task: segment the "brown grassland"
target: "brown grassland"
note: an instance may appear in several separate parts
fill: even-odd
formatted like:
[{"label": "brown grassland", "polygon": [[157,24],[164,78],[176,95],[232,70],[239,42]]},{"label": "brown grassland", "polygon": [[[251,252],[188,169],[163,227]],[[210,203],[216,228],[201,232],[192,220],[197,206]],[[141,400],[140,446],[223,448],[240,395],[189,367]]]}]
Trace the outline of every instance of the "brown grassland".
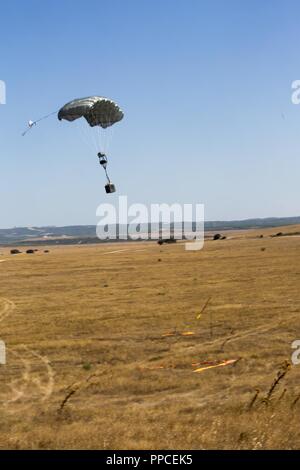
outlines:
[{"label": "brown grassland", "polygon": [[[44,253],[42,247],[34,254],[9,255],[9,248],[0,248],[0,302],[1,338],[6,344],[7,363],[0,366],[0,448],[6,449],[243,449],[300,448],[300,366],[290,364],[292,351],[291,343],[300,337],[300,236],[269,238],[270,233],[300,230],[298,226],[233,233],[225,240],[207,241],[202,251],[186,251],[182,243],[160,246],[153,242],[61,247],[49,247],[50,253]],[[197,368],[218,364],[229,359],[238,360],[231,364],[195,372]]]}]

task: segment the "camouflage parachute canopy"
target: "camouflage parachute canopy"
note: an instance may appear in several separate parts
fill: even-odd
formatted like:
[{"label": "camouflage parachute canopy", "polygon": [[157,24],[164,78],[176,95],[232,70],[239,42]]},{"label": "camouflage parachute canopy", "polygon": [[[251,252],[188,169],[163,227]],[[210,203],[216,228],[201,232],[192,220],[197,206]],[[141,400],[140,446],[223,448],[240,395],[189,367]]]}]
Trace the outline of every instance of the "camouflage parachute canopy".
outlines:
[{"label": "camouflage parachute canopy", "polygon": [[124,114],[117,104],[113,101],[104,97],[97,96],[85,97],[87,98],[76,99],[64,105],[58,112],[58,119],[60,120],[64,119],[69,121],[73,121],[82,117],[86,119],[88,123],[91,127],[97,126],[101,126],[102,128],[106,128],[123,119]]}]

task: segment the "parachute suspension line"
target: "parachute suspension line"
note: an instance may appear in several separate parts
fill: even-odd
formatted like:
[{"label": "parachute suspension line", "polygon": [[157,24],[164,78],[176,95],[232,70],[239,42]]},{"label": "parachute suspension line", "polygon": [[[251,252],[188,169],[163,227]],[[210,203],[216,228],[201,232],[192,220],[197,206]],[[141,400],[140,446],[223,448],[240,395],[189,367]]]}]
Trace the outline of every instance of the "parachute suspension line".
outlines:
[{"label": "parachute suspension line", "polygon": [[99,145],[97,131],[97,127],[93,127],[89,128],[90,127],[85,127],[84,130],[86,133],[87,138],[88,140],[89,138],[91,147],[93,148],[95,152],[99,152]]},{"label": "parachute suspension line", "polygon": [[97,134],[97,141],[100,152],[103,152],[105,155],[107,150],[106,148],[106,144],[105,140],[106,138],[105,129],[102,128],[102,126],[98,126],[96,136]]},{"label": "parachute suspension line", "polygon": [[[108,149],[108,142],[109,128],[107,127],[103,129],[102,128],[101,132],[103,136],[102,141],[104,153],[107,153]],[[108,112],[106,112],[105,115],[106,124],[109,121],[110,117],[110,113]]]},{"label": "parachute suspension line", "polygon": [[[106,128],[107,133],[106,144],[106,150],[108,151],[110,147],[112,139],[114,127],[110,125],[107,129]],[[110,113],[108,115],[108,120],[109,124],[111,123],[112,117],[112,111],[110,111]]]},{"label": "parachute suspension line", "polygon": [[93,127],[90,132],[91,132],[92,138],[93,143],[95,151],[99,151],[99,148],[97,136],[97,129],[96,129]]},{"label": "parachute suspension line", "polygon": [[114,131],[115,130],[113,126],[112,125],[109,129],[108,142],[107,147],[108,145],[108,148],[109,150],[113,141]]},{"label": "parachute suspension line", "polygon": [[110,147],[112,140],[114,129],[115,128],[111,125],[112,117],[112,112],[111,110],[108,116],[108,120],[110,125],[107,129],[106,149],[108,151]]},{"label": "parachute suspension line", "polygon": [[94,137],[92,132],[92,139],[91,136],[91,132],[87,125],[85,121],[81,121],[77,120],[79,121],[75,121],[76,128],[77,128],[80,135],[82,141],[89,147],[91,151],[98,151],[98,149],[93,139]]},{"label": "parachute suspension line", "polygon": [[[91,127],[91,130],[94,146],[96,150],[96,152],[99,152],[99,149],[102,152],[101,146],[99,144],[100,140],[99,139],[98,125]],[[96,117],[95,115],[95,119],[96,121]]]},{"label": "parachute suspension line", "polygon": [[105,153],[107,152],[106,137],[106,130],[99,126],[97,134],[98,139],[98,143],[100,150],[100,151]]},{"label": "parachute suspension line", "polygon": [[105,153],[104,136],[103,130],[99,125],[97,129],[96,127],[96,137],[97,141],[98,151],[100,150],[100,151]]},{"label": "parachute suspension line", "polygon": [[41,121],[46,119],[55,114],[57,114],[58,110],[53,112],[52,112],[34,121],[29,120],[27,129],[22,133],[22,136],[25,136],[32,128],[34,126]]},{"label": "parachute suspension line", "polygon": [[97,143],[98,149],[98,151],[103,152],[105,155],[107,150],[106,147],[106,143],[105,138],[106,140],[105,128],[104,130],[100,125],[95,128],[95,136],[94,136]]},{"label": "parachute suspension line", "polygon": [[98,146],[98,152],[99,150],[105,154],[109,151],[109,148],[111,144],[114,129],[111,123],[113,119],[113,110],[108,110],[104,115],[104,120],[106,124],[111,124],[106,127],[102,127],[101,125],[97,126],[97,131],[94,135],[96,143]]}]

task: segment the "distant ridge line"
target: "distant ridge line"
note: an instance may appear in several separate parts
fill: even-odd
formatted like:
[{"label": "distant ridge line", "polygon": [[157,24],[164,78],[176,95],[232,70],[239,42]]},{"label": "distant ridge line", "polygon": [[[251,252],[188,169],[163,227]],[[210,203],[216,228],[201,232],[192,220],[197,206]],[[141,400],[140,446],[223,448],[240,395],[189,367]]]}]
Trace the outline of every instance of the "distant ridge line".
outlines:
[{"label": "distant ridge line", "polygon": [[[88,243],[104,243],[96,237],[96,225],[72,225],[70,226],[53,226],[37,227],[33,226],[27,227],[17,227],[4,229],[0,229],[0,245],[35,244],[49,244],[58,243],[71,244],[75,242]],[[206,231],[244,230],[248,229],[269,228],[287,225],[295,225],[300,224],[300,215],[293,217],[280,217],[254,218],[241,220],[223,221],[206,221],[204,225]],[[170,223],[171,229],[181,229],[182,223]],[[141,233],[148,230],[147,224],[141,224]],[[194,222],[191,229],[196,230],[196,224]]]}]

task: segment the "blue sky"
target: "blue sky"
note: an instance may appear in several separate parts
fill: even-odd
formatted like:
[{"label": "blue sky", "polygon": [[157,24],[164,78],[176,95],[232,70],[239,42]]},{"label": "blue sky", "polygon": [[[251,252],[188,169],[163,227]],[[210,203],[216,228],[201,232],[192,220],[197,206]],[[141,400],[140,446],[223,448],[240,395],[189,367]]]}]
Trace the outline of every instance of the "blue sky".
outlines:
[{"label": "blue sky", "polygon": [[[1,4],[0,53],[0,79],[6,82],[8,103],[0,106],[0,147],[1,169],[0,202],[0,227],[45,225],[93,224],[97,222],[95,213],[98,205],[104,202],[117,203],[117,195],[127,195],[130,203],[205,203],[206,220],[224,220],[256,217],[300,215],[299,203],[300,143],[300,106],[291,104],[291,82],[300,78],[299,45],[299,21],[300,5],[297,0],[244,0],[150,0],[65,0],[46,2],[12,0]],[[118,190],[116,195],[106,195],[104,191],[104,174],[98,164],[95,150],[84,141],[76,123],[59,122],[54,116],[42,122],[24,137],[20,137],[27,121],[56,110],[70,99],[95,94],[107,96],[117,101],[126,114],[124,120],[115,126],[110,153],[109,173]]]}]

